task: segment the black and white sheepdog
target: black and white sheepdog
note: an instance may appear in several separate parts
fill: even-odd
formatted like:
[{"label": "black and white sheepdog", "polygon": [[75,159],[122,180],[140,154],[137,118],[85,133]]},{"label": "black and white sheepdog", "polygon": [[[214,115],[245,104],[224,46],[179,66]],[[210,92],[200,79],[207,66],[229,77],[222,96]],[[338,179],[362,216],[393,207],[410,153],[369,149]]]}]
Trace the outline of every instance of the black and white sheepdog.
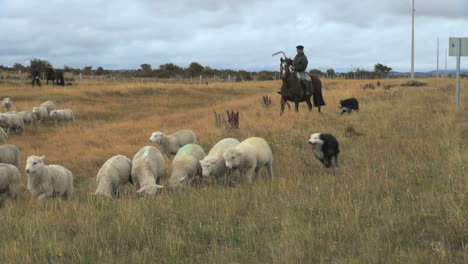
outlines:
[{"label": "black and white sheepdog", "polygon": [[344,100],[340,100],[339,103],[338,107],[342,110],[341,115],[343,115],[346,111],[349,115],[353,110],[359,112],[359,103],[357,99],[353,97],[354,98],[349,98]]},{"label": "black and white sheepdog", "polygon": [[[323,163],[326,168],[330,168],[332,165],[337,168],[338,164],[338,155],[340,151],[339,148],[339,144],[337,140],[334,135],[323,133],[315,133],[311,135],[309,140],[309,144],[311,144],[314,155],[318,159]],[[332,163],[332,159],[334,159],[334,164]]]}]

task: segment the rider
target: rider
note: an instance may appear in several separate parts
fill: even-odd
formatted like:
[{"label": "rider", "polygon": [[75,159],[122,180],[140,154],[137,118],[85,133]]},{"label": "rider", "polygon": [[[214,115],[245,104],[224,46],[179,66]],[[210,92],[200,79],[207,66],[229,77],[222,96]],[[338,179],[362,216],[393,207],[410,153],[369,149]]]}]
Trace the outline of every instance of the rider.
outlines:
[{"label": "rider", "polygon": [[310,95],[309,87],[309,83],[306,79],[306,75],[305,71],[307,67],[308,63],[307,57],[304,53],[304,48],[301,44],[296,47],[297,51],[297,54],[294,59],[293,62],[293,67],[294,71],[299,72],[301,77],[301,82],[304,83],[303,88],[306,96]]}]

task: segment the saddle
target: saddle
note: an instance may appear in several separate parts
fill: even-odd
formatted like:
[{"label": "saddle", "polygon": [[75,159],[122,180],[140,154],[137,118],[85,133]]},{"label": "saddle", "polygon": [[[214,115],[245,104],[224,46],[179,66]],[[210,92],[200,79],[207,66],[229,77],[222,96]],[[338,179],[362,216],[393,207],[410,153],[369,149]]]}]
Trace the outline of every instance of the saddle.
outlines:
[{"label": "saddle", "polygon": [[308,90],[310,95],[312,95],[314,91],[313,92],[312,79],[309,73],[305,72],[305,80],[301,79],[301,73],[299,72],[295,72],[296,76],[296,78],[300,81],[300,85],[303,90],[304,91]]},{"label": "saddle", "polygon": [[[311,82],[312,79],[309,73],[305,72],[306,81]],[[301,80],[301,74],[299,72],[295,72],[297,79]]]}]

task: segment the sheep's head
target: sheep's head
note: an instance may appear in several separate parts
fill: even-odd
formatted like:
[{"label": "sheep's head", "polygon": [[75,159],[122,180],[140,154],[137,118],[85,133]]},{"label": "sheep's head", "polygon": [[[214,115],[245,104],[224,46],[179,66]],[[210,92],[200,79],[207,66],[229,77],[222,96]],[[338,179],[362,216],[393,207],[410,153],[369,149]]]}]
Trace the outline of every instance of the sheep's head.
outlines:
[{"label": "sheep's head", "polygon": [[316,149],[320,147],[324,144],[323,140],[320,139],[320,137],[321,133],[315,133],[313,134],[312,134],[308,142],[309,142],[310,145],[311,143],[312,149]]},{"label": "sheep's head", "polygon": [[40,156],[29,156],[27,160],[26,169],[26,173],[28,174],[32,174],[36,173],[37,170],[45,165],[44,162],[44,161],[45,156],[38,157]]},{"label": "sheep's head", "polygon": [[164,188],[164,186],[156,184],[154,185],[148,185],[143,187],[139,190],[136,192],[140,194],[153,195],[157,193],[159,189]]},{"label": "sheep's head", "polygon": [[207,156],[202,160],[200,162],[202,169],[202,173],[203,177],[207,177],[211,176],[214,172],[215,166],[216,166],[217,158],[213,156]]},{"label": "sheep's head", "polygon": [[162,138],[163,138],[164,134],[163,132],[158,131],[153,133],[152,133],[151,137],[149,139],[150,142],[154,143],[158,143],[158,144],[160,143]]},{"label": "sheep's head", "polygon": [[340,100],[338,106],[339,109],[343,108],[342,107],[342,100]]},{"label": "sheep's head", "polygon": [[51,116],[49,117],[53,117],[56,116],[57,112],[56,110],[52,110],[49,115]]},{"label": "sheep's head", "polygon": [[240,163],[242,153],[241,149],[237,148],[238,147],[234,147],[228,149],[224,152],[223,157],[225,160],[226,167],[229,169],[232,169],[238,167]]},{"label": "sheep's head", "polygon": [[6,121],[6,116],[4,114],[0,114],[0,124],[4,124]]}]

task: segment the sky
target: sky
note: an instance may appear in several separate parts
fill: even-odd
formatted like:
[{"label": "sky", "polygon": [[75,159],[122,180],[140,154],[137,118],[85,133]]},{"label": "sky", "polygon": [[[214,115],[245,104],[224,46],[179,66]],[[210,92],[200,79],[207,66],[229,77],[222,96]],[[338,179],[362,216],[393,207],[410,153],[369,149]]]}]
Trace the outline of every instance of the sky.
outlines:
[{"label": "sky", "polygon": [[[140,64],[147,63],[157,68],[162,64],[171,62],[186,68],[192,61],[214,68],[256,71],[265,70],[279,70],[279,57],[271,57],[274,52],[283,51],[290,57],[295,56],[297,44],[303,45],[309,61],[308,69],[351,71],[357,68],[372,70],[375,63],[381,63],[399,71],[411,71],[411,0],[362,0],[358,1],[340,0],[191,0],[135,0],[131,1],[111,0],[50,0],[46,1],[28,0],[0,0],[0,64],[11,66],[16,62],[27,66],[33,57],[50,61],[54,67],[60,68],[64,65],[79,68],[86,66],[101,67],[108,69],[138,69]],[[468,37],[468,0],[415,0],[415,71],[427,71],[437,69],[437,38],[440,39],[440,70],[445,68],[445,50],[448,46],[448,37]],[[455,57],[448,57],[448,69],[455,69]],[[468,68],[468,59],[462,57],[462,68]]]}]

